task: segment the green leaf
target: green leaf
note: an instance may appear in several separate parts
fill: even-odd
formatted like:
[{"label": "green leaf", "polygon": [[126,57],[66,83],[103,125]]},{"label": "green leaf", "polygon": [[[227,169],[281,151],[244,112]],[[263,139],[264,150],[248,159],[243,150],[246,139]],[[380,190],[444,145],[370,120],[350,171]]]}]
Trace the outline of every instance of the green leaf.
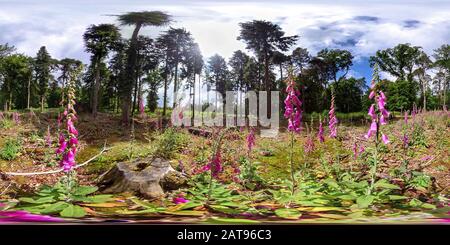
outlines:
[{"label": "green leaf", "polygon": [[43,197],[36,199],[35,199],[28,197],[19,198],[20,201],[22,202],[36,204],[51,203],[55,201],[53,197],[51,196],[47,196],[49,197]]},{"label": "green leaf", "polygon": [[397,195],[388,195],[389,199],[390,200],[394,201],[399,200],[404,200],[408,198],[408,197]]},{"label": "green leaf", "polygon": [[253,224],[260,223],[259,221],[246,219],[242,219],[226,218],[219,218],[213,217],[209,220],[212,223],[222,224],[220,223],[229,224]]},{"label": "green leaf", "polygon": [[69,205],[71,205],[65,202],[57,202],[48,206],[40,212],[43,213],[48,214],[61,212],[63,210]]},{"label": "green leaf", "polygon": [[356,202],[359,208],[367,208],[372,204],[374,200],[374,196],[368,195],[364,195],[357,198]]},{"label": "green leaf", "polygon": [[153,204],[146,201],[143,201],[136,198],[131,198],[130,200],[134,203],[142,207],[152,209],[156,208],[156,205]]},{"label": "green leaf", "polygon": [[79,218],[84,217],[86,214],[85,210],[81,207],[76,205],[69,204],[69,206],[68,206],[61,211],[60,214],[62,217],[66,217]]},{"label": "green leaf", "polygon": [[356,199],[356,197],[352,195],[342,195],[338,196],[339,199],[347,201],[351,201]]},{"label": "green leaf", "polygon": [[204,204],[197,202],[191,201],[186,203],[185,203],[178,209],[181,210],[186,210],[195,208],[203,205]]},{"label": "green leaf", "polygon": [[275,215],[277,215],[277,216],[285,219],[289,219],[296,220],[300,218],[302,214],[298,210],[285,208],[281,208],[283,209],[279,209],[275,210]]},{"label": "green leaf", "polygon": [[376,188],[390,189],[394,189],[399,190],[402,189],[398,186],[393,184],[388,183],[386,180],[380,180],[374,184],[375,189]]},{"label": "green leaf", "polygon": [[78,188],[77,186],[72,194],[76,196],[85,196],[93,193],[97,191],[98,189],[97,187],[93,186],[79,186]]},{"label": "green leaf", "polygon": [[112,197],[112,195],[94,195],[96,196],[82,197],[83,196],[74,197],[75,200],[87,203],[103,203],[108,202],[113,200]]}]

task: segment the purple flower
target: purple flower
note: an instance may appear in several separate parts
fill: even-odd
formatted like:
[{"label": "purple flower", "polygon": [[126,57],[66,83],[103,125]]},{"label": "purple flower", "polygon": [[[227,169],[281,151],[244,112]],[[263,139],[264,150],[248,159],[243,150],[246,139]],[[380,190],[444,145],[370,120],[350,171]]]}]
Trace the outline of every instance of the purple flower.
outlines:
[{"label": "purple flower", "polygon": [[313,137],[309,137],[311,136],[307,137],[307,139],[305,143],[304,149],[305,153],[309,153],[314,151],[315,147],[315,146],[314,142]]},{"label": "purple flower", "polygon": [[69,145],[72,147],[76,147],[74,146],[78,145],[78,139],[75,137],[71,137],[69,141]]},{"label": "purple flower", "polygon": [[32,214],[26,211],[23,211],[19,210],[17,211],[0,211],[0,223],[4,223],[23,222],[63,222],[64,220],[62,219],[49,216],[43,215]]},{"label": "purple flower", "polygon": [[189,200],[188,200],[183,197],[174,197],[172,201],[174,204],[180,204],[189,202]]},{"label": "purple flower", "polygon": [[358,150],[357,142],[355,141],[352,148],[354,155],[354,159],[358,159],[357,158],[359,154],[357,153],[359,153]]},{"label": "purple flower", "polygon": [[50,132],[50,127],[48,127],[46,136],[45,137],[45,141],[47,146],[50,147],[52,146],[52,140]]},{"label": "purple flower", "polygon": [[322,143],[325,141],[324,134],[324,132],[322,120],[320,120],[318,134],[319,141]]},{"label": "purple flower", "polygon": [[369,99],[373,99],[375,96],[375,91],[372,90],[369,95]]},{"label": "purple flower", "polygon": [[67,146],[67,141],[64,141],[60,142],[59,148],[56,150],[56,154],[60,154],[64,152],[66,150]]},{"label": "purple flower", "polygon": [[406,148],[409,144],[409,139],[406,133],[405,132],[402,138],[403,147]]},{"label": "purple flower", "polygon": [[373,121],[374,120],[376,119],[375,109],[375,106],[376,105],[372,104],[369,109],[368,113],[369,117],[370,115]]},{"label": "purple flower", "polygon": [[295,88],[294,80],[291,75],[290,75],[287,82],[287,86],[286,90],[287,96],[285,100],[284,99],[285,106],[285,110],[284,117],[288,119],[288,131],[293,132],[300,132],[301,128],[301,123],[302,113],[301,106],[302,104],[298,97],[300,95],[300,91]]},{"label": "purple flower", "polygon": [[68,131],[69,133],[74,135],[77,136],[78,136],[78,132],[76,128],[75,128],[71,119],[70,117],[67,121],[67,125]]},{"label": "purple flower", "polygon": [[381,136],[382,140],[382,142],[385,144],[389,144],[390,142],[388,138],[385,134],[382,134],[382,138]]},{"label": "purple flower", "polygon": [[373,120],[371,124],[371,126],[368,131],[366,135],[364,136],[367,140],[368,139],[375,133],[376,133],[377,129],[377,124],[375,120]]},{"label": "purple flower", "polygon": [[67,153],[64,154],[63,158],[60,163],[60,167],[62,167],[63,168],[65,172],[70,172],[75,165],[75,154],[74,149],[70,149]]},{"label": "purple flower", "polygon": [[249,155],[250,153],[251,152],[253,147],[255,144],[255,136],[253,128],[251,128],[249,133],[246,139],[247,141],[247,146]]},{"label": "purple flower", "polygon": [[329,121],[330,137],[332,138],[336,138],[337,136],[337,125],[338,121],[335,114],[335,109],[334,105],[335,100],[334,93],[332,93],[330,110],[329,113]]}]

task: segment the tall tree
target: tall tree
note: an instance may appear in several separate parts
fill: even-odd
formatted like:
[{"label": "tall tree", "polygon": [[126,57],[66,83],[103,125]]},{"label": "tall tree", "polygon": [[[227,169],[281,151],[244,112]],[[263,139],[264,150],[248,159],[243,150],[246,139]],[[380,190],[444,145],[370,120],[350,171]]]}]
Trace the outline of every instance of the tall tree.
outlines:
[{"label": "tall tree", "polygon": [[413,73],[413,74],[417,76],[421,91],[422,95],[423,103],[423,108],[425,111],[427,107],[426,94],[428,89],[428,85],[431,80],[432,80],[430,75],[426,73],[431,67],[432,66],[432,62],[428,55],[423,51],[419,51],[421,52],[417,58],[417,66]]},{"label": "tall tree", "polygon": [[28,100],[27,100],[30,89],[32,77],[32,60],[30,57],[20,54],[13,54],[8,56],[4,57],[0,63],[0,73],[3,81],[1,89],[3,94],[4,110],[7,111],[12,109],[14,104],[15,108],[22,109],[27,106]]},{"label": "tall tree", "polygon": [[40,103],[41,111],[45,110],[44,109],[44,104],[47,97],[49,84],[52,79],[53,81],[52,69],[54,62],[47,50],[45,46],[42,46],[37,53],[34,63],[34,69],[35,75],[39,89],[40,99]]},{"label": "tall tree", "polygon": [[271,117],[271,100],[270,91],[272,90],[273,84],[270,80],[270,59],[274,51],[287,51],[291,45],[292,45],[297,41],[298,37],[297,35],[291,36],[285,36],[285,33],[280,26],[269,21],[257,20],[238,24],[241,26],[240,34],[237,39],[245,42],[247,46],[247,49],[252,50],[258,58],[260,64],[264,64],[264,83],[265,89],[268,93],[267,108],[268,116]]},{"label": "tall tree", "polygon": [[393,48],[389,48],[384,50],[380,50],[376,52],[375,56],[370,56],[370,62],[372,66],[375,62],[380,66],[381,70],[387,72],[399,80],[406,80],[412,82],[413,80],[413,73],[415,65],[420,54],[420,47],[414,46],[409,45],[411,44],[399,44]]},{"label": "tall tree", "polygon": [[[322,60],[325,64],[327,72],[332,79],[336,82],[345,77],[347,74],[352,64],[353,55],[349,51],[345,50],[335,49],[327,49],[327,48],[320,51],[317,55],[318,58]],[[342,74],[338,77],[338,72],[342,72]]]},{"label": "tall tree", "polygon": [[100,72],[101,64],[108,54],[109,51],[112,50],[116,43],[120,38],[120,33],[117,27],[111,24],[100,24],[98,25],[91,25],[86,31],[83,36],[86,48],[86,51],[92,53],[91,62],[92,62],[95,75],[95,82],[93,87],[92,96],[92,114],[94,118],[97,116],[98,106],[98,96],[101,83]]},{"label": "tall tree", "polygon": [[442,105],[446,105],[447,101],[446,100],[449,87],[450,83],[450,46],[449,44],[445,44],[440,47],[434,51],[433,57],[435,58],[435,63],[434,65],[440,69],[440,79],[442,86],[440,86],[441,88]]},{"label": "tall tree", "polygon": [[206,83],[210,85],[210,86],[214,86],[216,93],[216,97],[215,104],[217,109],[218,103],[217,93],[222,94],[222,103],[226,102],[225,101],[225,94],[227,90],[230,86],[229,79],[229,72],[226,61],[222,56],[216,54],[209,58],[206,68]]},{"label": "tall tree", "polygon": [[186,62],[191,46],[194,42],[194,41],[190,33],[183,28],[171,28],[162,34],[158,39],[159,45],[165,52],[166,61],[167,65],[166,66],[169,70],[170,74],[173,74],[173,107],[175,107],[178,99],[176,95],[179,89],[179,78],[181,65],[186,65]]},{"label": "tall tree", "polygon": [[311,59],[311,57],[307,49],[305,48],[298,47],[292,51],[291,57],[291,61],[295,68],[296,67],[297,68],[300,74],[302,74],[303,70]]},{"label": "tall tree", "polygon": [[250,57],[242,51],[240,50],[236,50],[233,54],[228,63],[231,68],[230,74],[231,86],[234,90],[239,92],[238,103],[238,104],[242,104],[242,94],[246,91],[245,72],[246,66],[249,61]]},{"label": "tall tree", "polygon": [[[84,64],[80,61],[75,59],[69,58],[65,58],[61,60],[60,60],[57,65],[59,70],[60,70],[60,75],[57,79],[61,82],[61,90],[60,105],[63,105],[65,102],[65,88],[67,83],[73,74],[78,73],[78,71],[82,69]],[[52,95],[53,98],[56,95]]]},{"label": "tall tree", "polygon": [[122,103],[122,119],[124,123],[128,125],[130,118],[130,112],[132,100],[132,94],[133,86],[137,81],[137,62],[138,38],[139,32],[142,27],[149,26],[162,26],[166,25],[171,21],[171,17],[167,14],[163,12],[159,11],[144,11],[140,12],[130,12],[119,16],[118,18],[121,25],[130,25],[135,26],[131,37],[130,46],[127,52],[126,75],[126,81],[123,81],[121,85]]},{"label": "tall tree", "polygon": [[287,63],[290,59],[290,57],[286,55],[281,52],[277,51],[276,51],[272,54],[271,61],[274,65],[278,65],[279,69],[280,79],[280,81],[284,81],[283,74],[283,68]]}]

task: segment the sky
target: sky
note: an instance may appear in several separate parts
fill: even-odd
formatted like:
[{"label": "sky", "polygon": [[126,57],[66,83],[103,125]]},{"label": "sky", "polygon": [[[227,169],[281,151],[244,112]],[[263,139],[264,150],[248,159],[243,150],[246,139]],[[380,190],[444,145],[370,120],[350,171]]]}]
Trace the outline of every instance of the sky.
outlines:
[{"label": "sky", "polygon": [[[408,1],[402,0],[312,0],[242,1],[168,0],[108,0],[38,0],[0,0],[0,43],[8,43],[15,46],[19,52],[34,56],[41,46],[46,46],[52,56],[59,59],[67,57],[76,58],[88,63],[90,55],[84,51],[82,35],[89,24],[116,23],[116,15],[131,11],[156,10],[164,11],[173,16],[172,27],[183,27],[192,33],[193,38],[198,42],[204,58],[217,53],[227,58],[237,49],[245,50],[245,44],[235,38],[239,35],[239,23],[255,19],[272,21],[280,25],[287,35],[300,35],[297,45],[306,48],[314,55],[322,48],[338,48],[350,50],[355,57],[354,64],[349,72],[349,76],[364,77],[370,81],[371,72],[367,59],[378,50],[392,47],[400,43],[410,43],[421,47],[430,54],[441,45],[450,41],[450,0],[412,0]],[[142,34],[154,37],[165,28],[143,28]],[[132,27],[121,27],[123,37],[130,37]]]}]

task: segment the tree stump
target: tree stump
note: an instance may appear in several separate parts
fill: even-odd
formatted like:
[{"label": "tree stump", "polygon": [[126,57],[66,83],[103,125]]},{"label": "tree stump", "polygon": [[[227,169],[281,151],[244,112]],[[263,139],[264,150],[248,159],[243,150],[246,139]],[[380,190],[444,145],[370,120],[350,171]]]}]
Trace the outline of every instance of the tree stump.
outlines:
[{"label": "tree stump", "polygon": [[187,185],[187,178],[181,173],[172,168],[168,161],[158,158],[154,159],[150,158],[145,158],[143,159],[139,159],[132,162],[121,162],[117,164],[107,172],[100,177],[99,186],[101,192],[109,194],[129,192],[137,194],[149,199],[158,199],[164,196],[164,192],[178,189]]}]

